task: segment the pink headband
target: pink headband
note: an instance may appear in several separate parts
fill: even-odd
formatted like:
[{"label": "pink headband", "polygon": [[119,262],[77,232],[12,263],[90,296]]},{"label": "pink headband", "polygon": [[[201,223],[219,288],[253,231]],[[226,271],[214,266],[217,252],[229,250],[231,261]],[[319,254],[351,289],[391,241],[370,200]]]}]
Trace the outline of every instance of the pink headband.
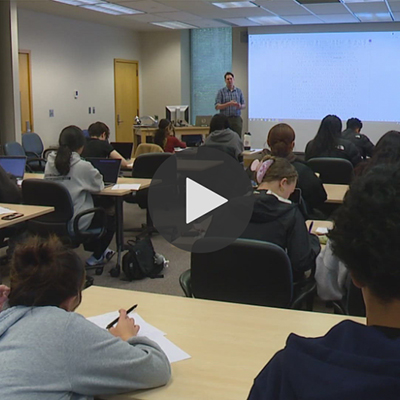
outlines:
[{"label": "pink headband", "polygon": [[264,177],[266,173],[270,167],[274,162],[272,158],[261,163],[259,160],[254,160],[252,164],[251,165],[251,170],[256,172],[256,180],[259,185],[262,182]]}]

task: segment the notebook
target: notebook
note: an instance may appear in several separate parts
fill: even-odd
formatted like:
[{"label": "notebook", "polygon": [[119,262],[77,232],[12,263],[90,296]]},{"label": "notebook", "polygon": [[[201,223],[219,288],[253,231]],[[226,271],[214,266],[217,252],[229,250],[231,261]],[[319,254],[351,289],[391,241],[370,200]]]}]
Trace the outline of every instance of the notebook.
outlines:
[{"label": "notebook", "polygon": [[112,186],[116,184],[119,176],[121,164],[121,159],[94,158],[85,158],[92,164],[94,168],[98,169],[101,174],[102,174],[105,187]]},{"label": "notebook", "polygon": [[28,159],[24,156],[0,156],[0,166],[7,172],[13,175],[17,178],[17,184],[20,185],[23,179],[25,171],[26,163],[26,159]]},{"label": "notebook", "polygon": [[133,142],[111,142],[110,145],[120,154],[127,160],[132,158],[133,144]]},{"label": "notebook", "polygon": [[204,116],[196,116],[196,122],[195,126],[202,127],[206,127],[210,126],[211,118],[212,120],[212,115],[208,115]]}]

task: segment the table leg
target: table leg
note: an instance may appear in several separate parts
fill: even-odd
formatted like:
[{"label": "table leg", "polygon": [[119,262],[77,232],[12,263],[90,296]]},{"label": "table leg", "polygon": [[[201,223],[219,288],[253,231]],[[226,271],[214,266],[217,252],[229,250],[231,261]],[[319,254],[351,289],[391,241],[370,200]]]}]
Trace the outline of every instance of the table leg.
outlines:
[{"label": "table leg", "polygon": [[116,239],[117,257],[117,261],[116,266],[112,268],[109,272],[112,277],[117,277],[120,275],[122,262],[122,253],[124,249],[124,243],[123,220],[123,197],[117,196],[115,198],[116,227],[116,233],[115,231]]}]

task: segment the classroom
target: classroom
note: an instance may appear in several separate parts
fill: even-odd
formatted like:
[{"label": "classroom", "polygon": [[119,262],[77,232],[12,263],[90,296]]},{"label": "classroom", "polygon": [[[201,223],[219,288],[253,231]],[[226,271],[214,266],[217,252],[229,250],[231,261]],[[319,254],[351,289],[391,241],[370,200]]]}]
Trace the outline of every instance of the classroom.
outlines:
[{"label": "classroom", "polygon": [[[375,33],[400,32],[400,1],[390,0],[382,2],[266,0],[255,0],[243,8],[219,8],[214,12],[211,0],[156,0],[112,1],[119,5],[138,9],[141,13],[129,16],[107,15],[52,0],[8,0],[0,2],[0,46],[3,56],[0,65],[0,144],[21,140],[28,125],[21,121],[19,53],[29,56],[31,106],[29,120],[31,131],[39,133],[45,148],[58,146],[59,134],[65,126],[72,125],[85,129],[100,120],[110,128],[109,142],[134,141],[135,116],[165,118],[167,105],[190,105],[190,124],[194,125],[195,115],[215,115],[214,100],[216,90],[208,109],[195,99],[193,69],[195,55],[191,28],[170,29],[150,23],[171,20],[189,24],[211,36],[214,29],[229,29],[230,70],[235,74],[235,85],[242,90],[247,105],[241,112],[244,133],[251,131],[251,149],[265,149],[267,135],[271,128],[281,122],[290,124],[296,131],[295,151],[304,154],[306,145],[314,136],[323,117],[328,114],[337,114],[345,124],[346,119],[360,116],[334,110],[322,111],[320,117],[306,119],[264,115],[254,107],[254,101],[268,95],[269,79],[253,66],[257,58],[251,47],[262,35],[346,33],[368,32]],[[102,189],[103,196],[117,196],[117,236],[109,245],[119,253],[98,277],[93,274],[95,284],[83,292],[83,300],[76,311],[87,318],[102,315],[105,322],[118,317],[117,309],[138,304],[137,312],[148,330],[155,329],[154,337],[172,352],[171,379],[151,385],[119,395],[103,390],[100,399],[180,399],[201,400],[206,398],[218,400],[247,398],[257,375],[276,352],[285,347],[287,338],[292,333],[307,337],[323,336],[337,324],[366,323],[365,317],[335,315],[333,305],[318,299],[316,312],[309,312],[307,306],[302,311],[222,301],[186,298],[184,284],[180,280],[193,261],[190,253],[170,243],[157,233],[151,237],[156,252],[161,254],[170,262],[163,279],[147,279],[129,282],[110,276],[109,269],[121,260],[122,244],[136,236],[133,231],[146,222],[146,210],[121,199],[132,191],[123,192],[122,185],[119,200],[117,191]],[[116,101],[116,63],[133,62],[137,72],[137,113],[127,122],[125,133],[119,130],[119,118]],[[373,122],[363,118],[363,131],[375,145],[385,132],[398,129],[399,121],[377,117]],[[337,185],[324,182],[329,210],[341,205],[348,188],[348,182]],[[332,228],[332,222],[310,218],[306,225],[310,233]],[[220,76],[211,78],[218,89],[224,86],[224,70]],[[152,180],[139,178],[136,182],[146,189]],[[251,400],[273,399],[264,395],[254,392]],[[10,221],[0,221],[0,229],[9,226]],[[75,252],[83,259],[86,253],[80,248]],[[120,178],[119,184],[132,183],[128,178]],[[274,23],[272,18],[283,18],[284,23]],[[201,59],[208,68],[210,60]],[[254,94],[257,84],[261,93]],[[96,324],[104,328],[103,321]]]}]

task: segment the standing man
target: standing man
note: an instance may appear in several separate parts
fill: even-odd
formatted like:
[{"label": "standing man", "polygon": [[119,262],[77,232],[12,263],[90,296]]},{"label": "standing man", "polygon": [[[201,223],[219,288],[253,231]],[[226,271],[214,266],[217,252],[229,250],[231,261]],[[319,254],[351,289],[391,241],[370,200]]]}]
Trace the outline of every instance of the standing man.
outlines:
[{"label": "standing man", "polygon": [[243,121],[241,117],[241,110],[245,108],[245,103],[243,94],[241,90],[234,85],[234,75],[230,72],[226,72],[224,76],[225,80],[226,86],[218,91],[215,102],[215,109],[220,111],[220,113],[228,116],[230,128],[237,133],[241,138]]}]

